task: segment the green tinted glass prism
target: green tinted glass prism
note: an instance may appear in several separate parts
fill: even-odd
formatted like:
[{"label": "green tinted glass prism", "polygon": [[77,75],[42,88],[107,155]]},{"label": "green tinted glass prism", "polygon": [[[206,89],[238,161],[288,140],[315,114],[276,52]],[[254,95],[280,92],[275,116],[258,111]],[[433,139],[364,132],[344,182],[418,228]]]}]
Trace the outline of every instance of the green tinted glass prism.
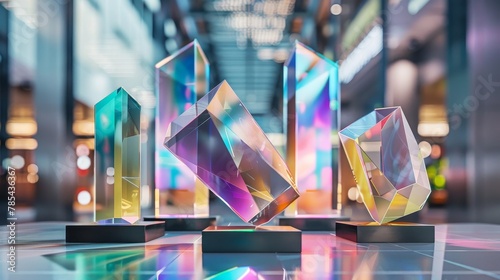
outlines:
[{"label": "green tinted glass prism", "polygon": [[105,222],[118,223],[122,222],[133,223],[139,220],[140,216],[140,120],[141,107],[138,102],[131,97],[123,88],[119,88],[96,104],[94,109],[95,125],[95,189],[94,218],[96,222]]}]

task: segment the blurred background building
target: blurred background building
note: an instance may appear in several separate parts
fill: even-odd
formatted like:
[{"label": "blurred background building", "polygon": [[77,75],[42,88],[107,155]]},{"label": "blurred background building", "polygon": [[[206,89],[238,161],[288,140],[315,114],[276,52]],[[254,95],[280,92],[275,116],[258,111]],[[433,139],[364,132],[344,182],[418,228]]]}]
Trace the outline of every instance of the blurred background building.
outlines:
[{"label": "blurred background building", "polygon": [[[211,87],[226,79],[279,150],[284,144],[282,121],[282,67],[295,40],[305,43],[340,64],[342,127],[380,106],[402,106],[420,144],[433,190],[426,209],[412,218],[430,222],[462,222],[471,221],[500,223],[500,171],[500,109],[500,55],[498,30],[500,2],[495,0],[190,0],[124,0],[108,1],[86,0],[0,0],[0,168],[2,209],[6,209],[6,171],[9,166],[16,169],[17,186],[16,191],[17,215],[24,221],[63,220],[85,220],[91,216],[93,195],[93,104],[122,85],[142,104],[144,113],[141,120],[142,142],[148,153],[143,154],[143,208],[152,210],[154,183],[153,177],[154,87],[154,64],[196,38],[203,48],[211,64]],[[344,172],[339,199],[345,214],[363,217],[364,211],[351,176]],[[0,210],[0,221],[5,221],[5,210]]]}]

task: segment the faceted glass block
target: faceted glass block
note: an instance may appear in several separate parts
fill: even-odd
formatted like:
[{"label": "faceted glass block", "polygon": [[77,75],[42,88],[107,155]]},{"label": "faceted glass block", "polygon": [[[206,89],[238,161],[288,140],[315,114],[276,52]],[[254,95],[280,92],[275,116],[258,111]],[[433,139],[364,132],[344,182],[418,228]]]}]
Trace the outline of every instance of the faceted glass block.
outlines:
[{"label": "faceted glass block", "polygon": [[353,123],[339,132],[340,139],[343,145],[348,161],[364,203],[372,218],[379,223],[387,223],[422,209],[431,191],[425,164],[416,140],[400,107],[377,109]]},{"label": "faceted glass block", "polygon": [[299,196],[295,183],[284,161],[231,88],[225,80],[172,122],[166,134],[165,145],[170,151],[191,169],[206,186],[224,202],[244,221],[256,225],[265,224],[282,211]]},{"label": "faceted glass block", "polygon": [[209,90],[209,63],[199,43],[195,40],[175,53],[156,64],[156,94],[158,99],[156,111],[155,128],[155,185],[157,190],[156,197],[156,214],[208,214],[208,190],[203,184],[196,181],[196,175],[163,146],[164,137],[169,124],[177,117],[194,103]]},{"label": "faceted glass block", "polygon": [[[338,134],[340,106],[340,96],[337,64],[301,43],[296,41],[294,49],[289,58],[284,65],[284,104],[283,113],[284,127],[287,138],[286,155],[287,164],[295,179],[302,195],[298,202],[304,212],[312,212],[321,213],[332,209],[332,186],[337,184],[337,170]],[[314,203],[303,201],[308,198]],[[306,191],[318,191],[316,196],[313,192]]]},{"label": "faceted glass block", "polygon": [[97,103],[94,108],[95,126],[95,209],[95,221],[106,223],[134,223],[140,219],[140,149],[140,120],[141,106],[123,88],[119,88]]}]

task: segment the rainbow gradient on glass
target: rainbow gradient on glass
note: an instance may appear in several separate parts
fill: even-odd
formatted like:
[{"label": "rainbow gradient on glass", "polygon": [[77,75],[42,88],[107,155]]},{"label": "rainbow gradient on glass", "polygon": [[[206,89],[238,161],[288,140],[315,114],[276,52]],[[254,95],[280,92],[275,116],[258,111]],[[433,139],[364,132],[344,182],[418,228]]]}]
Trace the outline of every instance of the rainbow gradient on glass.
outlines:
[{"label": "rainbow gradient on glass", "polygon": [[333,182],[332,165],[338,160],[332,156],[332,137],[337,138],[338,123],[340,110],[340,100],[337,64],[319,54],[300,42],[296,41],[294,49],[289,58],[284,65],[284,104],[283,113],[284,127],[287,138],[286,155],[287,163],[296,181],[300,191],[313,190],[324,190],[331,191]]},{"label": "rainbow gradient on glass", "polygon": [[356,121],[339,132],[340,139],[356,182],[364,203],[374,221],[380,224],[392,221],[421,210],[431,192],[429,181],[424,161],[418,145],[401,108],[397,107],[377,109]]},{"label": "rainbow gradient on glass", "polygon": [[140,181],[141,167],[140,156],[141,152],[140,137],[140,123],[141,107],[139,103],[122,88],[119,88],[98,102],[94,107],[95,129],[95,175],[94,221],[102,223],[134,223],[140,219]]},{"label": "rainbow gradient on glass", "polygon": [[165,145],[177,158],[188,166],[206,186],[234,211],[243,221],[256,225],[260,225],[268,222],[300,196],[292,176],[282,158],[227,82],[224,81],[188,109],[172,122],[166,134]]},{"label": "rainbow gradient on glass", "polygon": [[184,111],[196,102],[198,98],[208,92],[209,88],[209,63],[204,53],[197,40],[193,41],[175,53],[156,64],[156,89],[157,103],[155,125],[155,183],[156,189],[180,189],[195,190],[195,182],[193,173],[163,146],[163,141],[169,124]]}]

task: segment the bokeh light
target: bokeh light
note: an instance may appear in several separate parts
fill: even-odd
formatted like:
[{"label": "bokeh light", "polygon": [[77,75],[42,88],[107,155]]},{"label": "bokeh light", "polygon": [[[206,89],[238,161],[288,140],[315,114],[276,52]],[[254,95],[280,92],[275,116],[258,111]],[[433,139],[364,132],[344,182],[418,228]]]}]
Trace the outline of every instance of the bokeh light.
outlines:
[{"label": "bokeh light", "polygon": [[89,157],[87,156],[80,156],[77,160],[77,167],[82,170],[87,170],[91,165],[91,161]]},{"label": "bokeh light", "polygon": [[83,156],[88,156],[90,152],[89,148],[84,144],[79,144],[76,148],[76,155],[80,157]]},{"label": "bokeh light", "polygon": [[340,15],[342,12],[342,6],[339,4],[333,4],[330,9],[330,12],[334,15]]},{"label": "bokeh light", "polygon": [[430,143],[426,141],[422,141],[419,143],[419,147],[422,154],[423,158],[426,158],[430,156],[431,155],[432,147]]},{"label": "bokeh light", "polygon": [[77,198],[78,203],[82,205],[88,205],[91,201],[91,195],[88,191],[84,190],[83,190],[78,193]]},{"label": "bokeh light", "polygon": [[16,155],[11,158],[10,163],[11,166],[16,169],[20,169],[24,167],[25,163],[25,159],[21,156],[20,155]]}]

